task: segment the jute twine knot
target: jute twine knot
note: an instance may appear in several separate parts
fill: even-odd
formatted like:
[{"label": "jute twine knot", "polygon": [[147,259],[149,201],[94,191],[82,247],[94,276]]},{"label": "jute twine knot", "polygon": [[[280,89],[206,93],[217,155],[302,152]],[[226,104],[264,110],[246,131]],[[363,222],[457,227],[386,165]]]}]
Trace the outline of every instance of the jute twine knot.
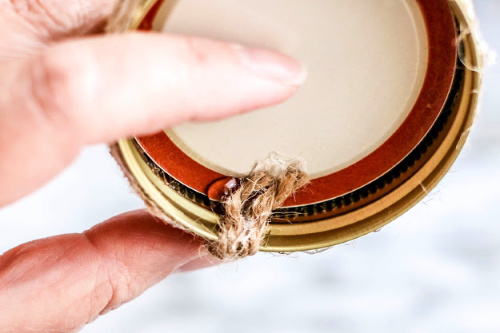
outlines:
[{"label": "jute twine knot", "polygon": [[225,212],[221,217],[218,225],[219,237],[217,241],[208,244],[209,251],[215,256],[223,260],[233,260],[255,255],[264,241],[273,211],[283,206],[286,200],[298,190],[309,183],[309,178],[303,170],[303,163],[299,161],[288,161],[274,156],[260,163],[248,178],[244,179],[239,187],[223,201]]}]

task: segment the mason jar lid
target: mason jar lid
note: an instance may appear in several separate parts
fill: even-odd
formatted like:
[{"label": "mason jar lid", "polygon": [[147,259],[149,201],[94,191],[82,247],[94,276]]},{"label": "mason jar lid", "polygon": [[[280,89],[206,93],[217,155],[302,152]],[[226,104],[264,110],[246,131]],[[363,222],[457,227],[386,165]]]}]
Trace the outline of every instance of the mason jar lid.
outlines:
[{"label": "mason jar lid", "polygon": [[473,120],[480,83],[481,60],[470,19],[461,2],[442,0],[412,0],[381,3],[377,0],[323,0],[314,2],[282,0],[270,1],[215,0],[205,3],[194,0],[168,1],[145,1],[130,28],[192,34],[275,49],[296,57],[306,65],[310,73],[308,81],[291,100],[278,106],[222,121],[200,124],[186,124],[148,136],[122,140],[116,146],[119,158],[131,181],[156,213],[209,240],[216,240],[221,198],[226,184],[233,179],[246,176],[258,161],[275,152],[305,161],[311,184],[291,196],[282,208],[274,212],[268,235],[260,250],[283,252],[319,249],[345,242],[377,230],[405,212],[422,199],[447,172],[462,148]]}]

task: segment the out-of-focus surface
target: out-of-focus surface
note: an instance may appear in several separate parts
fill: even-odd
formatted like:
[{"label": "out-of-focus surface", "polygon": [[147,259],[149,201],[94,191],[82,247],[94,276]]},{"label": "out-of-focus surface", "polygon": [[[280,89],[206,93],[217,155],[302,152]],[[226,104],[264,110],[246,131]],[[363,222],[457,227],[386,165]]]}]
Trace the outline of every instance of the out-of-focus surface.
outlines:
[{"label": "out-of-focus surface", "polygon": [[[381,231],[317,255],[300,254],[283,257],[265,254],[235,264],[172,277],[147,292],[140,298],[107,315],[84,329],[84,333],[103,332],[232,332],[413,332],[500,332],[500,66],[489,65],[485,79],[481,110],[467,148],[444,181],[420,204],[407,214]],[[56,234],[82,231],[101,221],[121,212],[142,207],[142,203],[133,195],[104,147],[100,146],[85,150],[76,163],[45,188],[17,203],[0,211],[0,253],[23,242]],[[484,37],[492,49],[500,50],[500,0],[476,0],[475,4]]]}]

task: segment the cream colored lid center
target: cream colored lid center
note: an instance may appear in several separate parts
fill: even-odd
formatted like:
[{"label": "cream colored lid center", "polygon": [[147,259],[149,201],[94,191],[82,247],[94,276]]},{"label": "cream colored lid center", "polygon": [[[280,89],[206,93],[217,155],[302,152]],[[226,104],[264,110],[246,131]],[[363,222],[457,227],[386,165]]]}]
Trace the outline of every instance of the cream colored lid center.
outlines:
[{"label": "cream colored lid center", "polygon": [[366,157],[391,136],[409,114],[420,92],[426,72],[428,52],[426,28],[419,8],[415,0],[212,0],[180,0],[164,29],[168,32],[178,32],[223,39],[250,45],[276,49],[295,57],[304,63],[309,71],[309,79],[296,96],[281,105],[222,121],[200,124],[190,123],[168,130],[168,134],[181,149],[198,162],[226,175],[239,176],[248,174],[257,162],[275,152],[291,157],[305,160],[309,174],[314,178],[340,170]]}]

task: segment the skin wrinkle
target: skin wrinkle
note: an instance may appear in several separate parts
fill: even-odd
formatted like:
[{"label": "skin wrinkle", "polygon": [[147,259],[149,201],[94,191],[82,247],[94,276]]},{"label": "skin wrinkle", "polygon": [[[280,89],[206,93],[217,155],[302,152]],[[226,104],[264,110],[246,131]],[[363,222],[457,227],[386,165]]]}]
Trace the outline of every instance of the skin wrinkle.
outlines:
[{"label": "skin wrinkle", "polygon": [[[75,119],[75,115],[84,114],[83,110],[90,103],[93,97],[87,93],[95,90],[86,88],[86,84],[93,84],[86,78],[91,77],[92,67],[88,61],[77,52],[68,52],[67,49],[64,55],[59,52],[45,52],[35,59],[37,60],[29,64],[31,75],[31,90],[37,110],[54,130],[59,131],[64,131],[71,135],[71,139],[77,142],[76,146],[81,146],[83,143],[83,134],[80,134],[83,130],[79,128],[79,120]],[[71,57],[73,60],[72,65],[63,60],[67,57]]]},{"label": "skin wrinkle", "polygon": [[10,0],[11,8],[17,17],[24,21],[31,27],[31,31],[33,31],[45,44],[50,37],[53,30],[53,26],[56,22],[54,21],[52,16],[43,5],[40,8],[39,4],[41,3],[37,0]]},{"label": "skin wrinkle", "polygon": [[5,20],[7,21],[0,22],[0,28],[3,35],[1,40],[0,38],[0,62],[2,62],[23,57],[30,54],[34,54],[45,47],[46,43],[42,38],[37,36],[37,33],[32,26],[24,21],[22,21],[13,14]]},{"label": "skin wrinkle", "polygon": [[[36,0],[10,0],[10,7],[15,14],[31,26],[33,31],[43,40],[45,44],[71,36],[75,36],[82,35],[94,32],[102,32],[106,21],[106,17],[111,13],[115,1],[108,1],[100,2],[100,10],[96,10],[95,7],[90,4],[91,0],[82,0],[72,1],[69,5],[76,8],[69,12],[61,10],[61,3],[56,1]],[[43,29],[43,33],[39,34],[41,29]]]},{"label": "skin wrinkle", "polygon": [[[116,297],[116,291],[115,287],[116,285],[112,280],[111,273],[109,269],[110,265],[106,264],[101,264],[97,267],[103,267],[105,271],[106,278],[98,284],[97,282],[98,278],[97,279],[98,274],[96,274],[95,291],[90,298],[97,297],[98,285],[102,284],[106,287],[107,286],[108,293],[104,305],[97,307],[97,311],[93,307],[90,308],[89,313],[92,313],[92,309],[96,314],[92,316],[89,315],[89,320],[94,320],[103,314],[107,312],[106,310],[110,305]],[[99,247],[91,235],[92,229],[88,231],[83,233],[82,235],[85,240],[90,246],[94,251],[96,255],[100,258],[99,262],[101,263],[102,260],[107,261],[113,261],[113,264],[119,263],[122,267],[124,264],[118,260],[109,258],[103,256],[103,251]],[[92,321],[87,321],[88,324]]]},{"label": "skin wrinkle", "polygon": [[[0,45],[0,60],[7,60],[33,54],[57,41],[71,37],[102,32],[108,16],[114,5],[114,1],[80,0],[70,0],[63,2],[56,0],[37,0],[41,5],[37,5],[33,0],[11,0],[0,13],[3,19],[0,23],[0,29],[4,35]],[[38,6],[42,6],[47,11],[51,12],[53,17],[58,17],[57,22],[51,22]]]},{"label": "skin wrinkle", "polygon": [[[107,283],[110,287],[111,293],[106,304],[98,313],[102,315],[111,311],[124,303],[129,301],[144,291],[136,282],[137,276],[144,275],[154,275],[155,267],[149,268],[149,272],[145,273],[142,267],[137,268],[126,263],[119,258],[126,257],[121,253],[114,252],[110,252],[100,246],[100,243],[93,237],[93,233],[97,231],[92,229],[82,234],[90,245],[91,245],[101,258],[107,262],[104,267],[108,268],[106,273],[107,279]],[[160,245],[160,241],[158,240],[152,244],[142,245],[136,250],[133,256],[127,255],[126,258],[141,258],[146,254],[152,251],[159,251]],[[141,235],[133,235],[133,243],[142,244],[147,238]],[[147,234],[151,238],[155,238],[152,236],[164,236],[163,233],[153,231]],[[178,259],[171,254],[167,253],[161,253],[164,257],[173,260]],[[181,262],[179,265],[169,270],[168,275],[177,270],[185,263]],[[151,249],[143,254],[145,248]],[[113,270],[109,270],[109,267],[113,267]]]},{"label": "skin wrinkle", "polygon": [[108,279],[107,283],[111,286],[112,293],[105,306],[99,313],[101,315],[113,310],[137,296],[140,292],[137,288],[133,288],[134,278],[130,272],[130,268],[120,260],[115,259],[113,265],[106,265],[106,267],[113,267],[113,271],[108,269],[107,274]]},{"label": "skin wrinkle", "polygon": [[109,303],[105,301],[101,301],[101,299],[108,300],[113,297],[113,289],[108,280],[104,281],[100,281],[99,278],[102,265],[99,265],[97,271],[95,275],[94,286],[95,284],[94,290],[95,292],[89,297],[90,299],[88,310],[87,320],[85,321],[87,324],[92,322],[96,320],[100,316],[102,312]]}]

